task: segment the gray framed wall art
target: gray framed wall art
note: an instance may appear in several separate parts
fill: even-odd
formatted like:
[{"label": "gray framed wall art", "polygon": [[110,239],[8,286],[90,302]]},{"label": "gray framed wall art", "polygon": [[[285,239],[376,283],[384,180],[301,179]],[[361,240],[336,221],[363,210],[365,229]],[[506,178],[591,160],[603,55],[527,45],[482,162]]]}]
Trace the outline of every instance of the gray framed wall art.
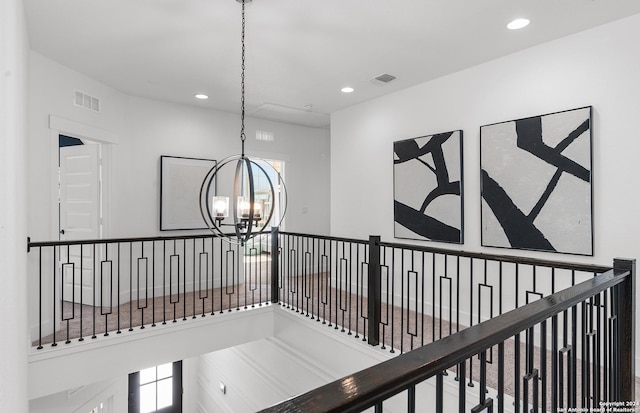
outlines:
[{"label": "gray framed wall art", "polygon": [[437,241],[463,244],[463,213],[462,130],[448,132],[394,142],[394,237],[399,238]]},{"label": "gray framed wall art", "polygon": [[593,256],[592,188],[592,141],[591,106],[483,126],[480,130],[481,181],[481,240],[483,246],[524,249]]},{"label": "gray framed wall art", "polygon": [[160,159],[160,230],[175,230],[208,229],[200,211],[200,191],[202,183],[206,175],[216,164],[216,160],[166,156],[162,155]]}]

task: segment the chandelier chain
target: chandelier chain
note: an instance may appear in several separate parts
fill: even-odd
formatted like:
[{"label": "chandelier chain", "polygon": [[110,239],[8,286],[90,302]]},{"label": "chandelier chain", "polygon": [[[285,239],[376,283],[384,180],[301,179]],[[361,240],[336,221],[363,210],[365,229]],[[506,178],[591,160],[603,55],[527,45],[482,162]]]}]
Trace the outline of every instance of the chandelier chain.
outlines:
[{"label": "chandelier chain", "polygon": [[245,4],[246,3],[242,2],[242,25],[241,42],[242,46],[241,59],[241,127],[240,136],[242,143],[242,154],[244,157],[244,144],[246,139],[245,130]]}]

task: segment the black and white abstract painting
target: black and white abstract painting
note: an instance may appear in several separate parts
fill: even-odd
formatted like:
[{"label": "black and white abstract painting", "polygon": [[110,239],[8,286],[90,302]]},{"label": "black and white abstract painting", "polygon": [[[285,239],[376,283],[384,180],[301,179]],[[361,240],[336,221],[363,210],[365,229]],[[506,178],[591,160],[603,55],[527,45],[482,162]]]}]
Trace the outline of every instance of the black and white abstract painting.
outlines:
[{"label": "black and white abstract painting", "polygon": [[463,243],[462,131],[458,130],[394,142],[394,229],[395,237],[400,238],[437,241],[453,243]]},{"label": "black and white abstract painting", "polygon": [[571,110],[483,126],[480,130],[481,148],[481,195],[482,245],[486,246],[545,251],[593,256],[592,191],[592,165],[591,106]]}]

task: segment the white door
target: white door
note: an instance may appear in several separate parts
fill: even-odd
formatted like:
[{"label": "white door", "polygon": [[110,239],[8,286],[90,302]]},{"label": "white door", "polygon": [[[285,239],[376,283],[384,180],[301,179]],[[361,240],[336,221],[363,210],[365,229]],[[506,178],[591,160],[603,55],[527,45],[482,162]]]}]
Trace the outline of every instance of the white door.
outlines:
[{"label": "white door", "polygon": [[[100,207],[101,203],[100,188],[100,144],[85,144],[73,146],[60,147],[59,189],[60,199],[59,203],[60,223],[60,240],[83,240],[100,238]],[[96,267],[96,286],[99,287],[100,281],[99,274],[100,262],[94,263],[94,251],[92,245],[86,245],[82,249],[78,246],[60,249],[60,258],[63,291],[62,300],[68,302],[81,303],[80,297],[82,293],[82,303],[100,305],[100,288],[93,290],[94,278],[92,271]],[[95,255],[100,256],[101,251],[97,250]]]}]

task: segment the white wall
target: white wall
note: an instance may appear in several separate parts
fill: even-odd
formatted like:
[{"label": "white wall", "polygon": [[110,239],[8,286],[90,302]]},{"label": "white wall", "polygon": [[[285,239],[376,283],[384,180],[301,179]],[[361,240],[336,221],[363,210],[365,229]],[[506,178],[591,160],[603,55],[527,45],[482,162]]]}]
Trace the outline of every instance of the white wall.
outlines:
[{"label": "white wall", "polygon": [[[639,242],[640,221],[637,217],[637,207],[640,202],[640,175],[637,171],[637,162],[640,151],[639,134],[635,126],[640,110],[640,56],[636,42],[640,34],[640,14],[631,17],[535,47],[374,100],[334,113],[331,119],[331,234],[338,236],[365,238],[370,234],[381,235],[384,241],[393,241],[393,184],[392,145],[394,141],[458,129],[463,129],[465,245],[430,243],[431,246],[489,253],[529,256],[547,259],[611,265],[614,257],[640,258]],[[480,246],[479,127],[487,124],[581,107],[593,105],[594,257],[589,257],[486,248]]]},{"label": "white wall", "polygon": [[[130,147],[126,154],[127,160],[118,167],[120,176],[115,177],[114,182],[126,182],[131,175],[138,178],[125,188],[118,189],[119,195],[125,198],[122,202],[115,200],[113,222],[128,222],[127,227],[119,230],[122,235],[133,236],[157,230],[159,219],[158,203],[159,195],[159,156],[164,155],[221,159],[240,152],[239,115],[169,104],[130,96],[127,100],[128,113],[132,120],[128,139]],[[246,152],[259,157],[285,160],[285,179],[289,196],[289,207],[286,219],[286,230],[316,233],[328,233],[329,217],[328,191],[329,143],[327,130],[302,127],[258,119],[248,118],[246,122]],[[255,130],[271,131],[275,136],[274,142],[262,142],[255,139]]]},{"label": "white wall", "polygon": [[[274,312],[274,333],[271,337],[203,355],[192,359],[186,360],[184,364],[192,366],[192,373],[185,386],[191,389],[190,406],[184,405],[187,412],[221,412],[236,413],[257,411],[289,398],[306,392],[337,379],[392,358],[393,354],[386,350],[370,346],[358,339],[316,322],[283,308],[277,308]],[[220,389],[220,384],[225,385],[225,394]]]},{"label": "white wall", "polygon": [[158,324],[154,327],[148,327],[144,330],[124,331],[120,334],[111,333],[108,337],[101,336],[95,340],[76,341],[54,347],[48,345],[42,350],[32,349],[29,355],[28,364],[29,381],[28,392],[28,399],[36,399],[92,383],[116,379],[148,367],[193,357],[206,353],[231,347],[273,335],[273,313],[281,310],[274,306],[265,306],[260,308],[234,312],[202,318],[164,325]]},{"label": "white wall", "polygon": [[[231,348],[214,352],[184,361],[183,366],[189,366],[192,374],[186,378],[185,387],[190,394],[183,406],[186,412],[205,413],[218,412],[233,413],[254,412],[291,397],[296,396],[390,359],[400,354],[400,352],[390,353],[389,348],[373,347],[352,335],[348,335],[326,325],[314,322],[299,314],[282,308],[274,312],[274,337],[255,341]],[[427,411],[434,406],[436,395],[435,377],[418,385],[416,404],[419,411]],[[453,373],[444,378],[444,411],[453,411],[457,409],[459,386]],[[384,412],[406,412],[407,394],[403,392],[384,403]],[[467,408],[470,410],[479,403],[477,382],[474,387],[465,386]],[[512,412],[510,399],[507,395],[506,412]],[[487,397],[496,397],[496,391],[491,389]],[[224,394],[220,389],[221,384],[225,386]],[[372,407],[366,412],[374,412]]]},{"label": "white wall", "polygon": [[105,413],[111,413],[126,412],[128,409],[128,375],[123,375],[117,378],[100,382],[88,384],[83,386],[53,394],[45,397],[34,399],[29,401],[29,413],[86,413],[91,412],[94,408],[102,405]]},{"label": "white wall", "polygon": [[[595,254],[593,258],[516,252],[520,255],[538,255],[549,258],[610,264],[613,257],[638,257],[640,251],[633,239],[640,229],[640,222],[635,216],[640,196],[640,178],[636,166],[640,146],[635,122],[640,111],[640,60],[636,40],[640,34],[640,14],[629,18],[535,47],[374,100],[333,114],[331,121],[331,231],[333,235],[364,237],[370,234],[380,234],[384,240],[393,240],[392,141],[458,129],[464,132],[465,243],[462,249],[490,251],[480,247],[479,130],[481,125],[591,105],[594,116],[593,122]],[[360,206],[365,198],[367,206],[355,214],[349,206]],[[509,251],[496,249],[490,252],[505,253]]]},{"label": "white wall", "polygon": [[26,366],[28,343],[26,308],[27,284],[25,275],[26,253],[25,245],[26,235],[26,218],[23,213],[26,206],[25,171],[27,124],[26,125],[28,51],[29,47],[22,0],[7,0],[0,2],[0,221],[0,281],[2,285],[0,289],[0,369],[0,412],[23,412],[27,410],[27,377]]},{"label": "white wall", "polygon": [[[127,95],[32,51],[30,64],[29,147],[29,234],[33,240],[48,240],[57,238],[54,210],[55,195],[51,176],[56,158],[52,155],[57,139],[50,126],[50,116],[63,119],[111,137],[118,143],[110,145],[111,155],[109,219],[107,237],[159,235],[159,155],[220,159],[240,152],[240,115],[189,106],[172,104]],[[246,152],[253,155],[284,160],[286,164],[285,177],[289,195],[289,208],[286,220],[286,230],[319,233],[329,233],[329,139],[327,130],[297,126],[264,120],[248,118],[246,122],[247,145]],[[101,113],[96,113],[73,105],[73,94],[76,89],[101,99]],[[254,139],[256,130],[272,131],[276,135],[273,143],[258,142]]]},{"label": "white wall", "polygon": [[[57,165],[56,149],[58,144],[58,136],[49,128],[51,116],[70,121],[93,130],[99,130],[117,137],[126,137],[128,129],[125,106],[127,98],[116,90],[50,60],[35,52],[31,52],[29,68],[29,104],[28,175],[28,224],[29,236],[35,241],[40,241],[58,239],[57,228],[57,206],[54,202],[57,195],[54,172]],[[74,93],[75,89],[101,98],[102,108],[100,114],[73,105]],[[115,146],[113,157],[120,158],[120,152],[128,149],[127,140],[123,138],[121,144]],[[62,129],[60,133],[72,133],[77,131]]]},{"label": "white wall", "polygon": [[[28,115],[29,126],[28,149],[28,234],[34,242],[58,239],[56,179],[58,132],[101,141],[109,157],[105,179],[108,198],[105,210],[106,222],[105,237],[137,237],[180,234],[177,231],[159,231],[160,155],[220,159],[240,152],[240,117],[236,114],[214,111],[192,106],[178,105],[126,95],[111,87],[68,68],[35,52],[31,52],[29,66],[30,101]],[[291,231],[327,234],[329,226],[329,130],[297,126],[259,119],[246,118],[247,154],[285,161],[285,176],[289,197],[285,229]],[[30,326],[33,330],[37,327],[38,281],[36,252],[29,255]],[[96,113],[73,104],[75,89],[101,99],[101,112]],[[268,143],[255,140],[255,130],[274,132],[275,140]],[[43,290],[51,289],[51,278],[45,275]],[[20,245],[24,246],[25,234]]]}]

